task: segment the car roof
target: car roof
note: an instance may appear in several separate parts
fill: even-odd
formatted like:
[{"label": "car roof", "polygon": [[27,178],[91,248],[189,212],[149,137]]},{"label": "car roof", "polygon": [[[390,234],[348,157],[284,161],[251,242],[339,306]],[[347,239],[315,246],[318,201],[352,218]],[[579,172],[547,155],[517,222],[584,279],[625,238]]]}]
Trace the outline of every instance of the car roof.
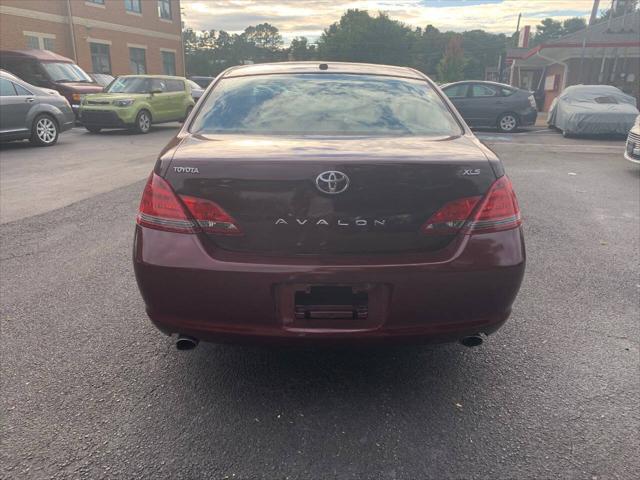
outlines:
[{"label": "car roof", "polygon": [[133,74],[129,75],[122,75],[117,77],[120,78],[139,78],[160,79],[164,79],[183,80],[181,81],[187,80],[183,77],[178,76],[162,75],[137,74]]},{"label": "car roof", "polygon": [[456,85],[474,83],[490,85],[495,87],[504,88],[508,88],[517,90],[519,88],[514,86],[502,83],[490,81],[480,80],[463,80],[465,81],[451,82],[441,87],[443,88],[448,87]]},{"label": "car roof", "polygon": [[[324,62],[315,61],[311,62],[286,62],[245,65],[232,67],[223,74],[224,78],[255,75],[313,73],[338,73],[359,74],[380,75],[410,78],[424,80],[425,77],[419,72],[413,69],[407,67],[373,64],[338,62]],[[320,65],[326,65],[326,68],[320,68]]]},{"label": "car roof", "polygon": [[565,91],[570,89],[574,91],[580,90],[591,91],[597,90],[610,91],[620,92],[621,90],[615,86],[602,84],[598,85],[593,85],[577,84],[579,85],[574,85],[566,87]]},{"label": "car roof", "polygon": [[14,74],[3,69],[0,69],[0,75],[7,77],[11,80],[18,80],[22,81],[19,77]]},{"label": "car roof", "polygon": [[12,57],[18,57],[33,58],[42,61],[47,61],[69,63],[75,63],[74,61],[68,58],[47,50],[31,49],[26,49],[24,50],[1,50],[0,53],[1,56]]}]

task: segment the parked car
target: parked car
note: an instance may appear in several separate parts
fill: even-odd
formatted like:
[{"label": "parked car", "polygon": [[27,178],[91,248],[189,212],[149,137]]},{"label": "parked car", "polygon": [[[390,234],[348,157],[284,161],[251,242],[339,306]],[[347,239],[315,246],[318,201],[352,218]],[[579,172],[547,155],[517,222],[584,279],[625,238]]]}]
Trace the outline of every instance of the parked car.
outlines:
[{"label": "parked car", "polygon": [[487,127],[496,128],[503,132],[515,132],[519,127],[535,125],[537,115],[537,111],[535,98],[531,92],[513,87],[505,84],[483,81],[465,81],[450,83],[441,88],[453,103],[460,114],[471,127]]},{"label": "parked car", "polygon": [[184,120],[193,107],[194,101],[190,94],[186,79],[172,76],[134,75],[119,77],[111,83],[106,92],[87,96],[83,100],[80,110],[80,120],[89,132],[97,133],[103,128],[126,128],[141,133],[148,133],[152,124]]},{"label": "parked car", "polygon": [[626,147],[624,156],[628,160],[634,163],[640,164],[640,115],[637,116],[633,127],[629,132],[626,143]]},{"label": "parked car", "polygon": [[0,70],[0,141],[29,139],[36,146],[51,146],[56,144],[60,133],[72,128],[75,120],[74,114],[67,100],[56,91],[36,87],[3,70]]},{"label": "parked car", "polygon": [[35,86],[56,90],[68,100],[76,114],[82,99],[85,94],[100,92],[104,89],[98,84],[85,72],[70,59],[46,50],[31,50],[0,50],[0,68],[7,70],[27,82]]},{"label": "parked car", "polygon": [[144,188],[135,230],[134,269],[150,320],[164,333],[179,334],[178,349],[192,348],[201,339],[211,341],[255,341],[283,343],[461,341],[468,346],[477,345],[506,321],[524,275],[525,257],[520,211],[511,184],[498,157],[476,139],[446,97],[424,74],[408,68],[366,64],[296,62],[236,67],[226,71],[200,101],[197,112],[164,149]]},{"label": "parked car", "polygon": [[190,88],[192,98],[193,98],[196,103],[202,96],[204,92],[204,89],[199,85],[195,82],[191,80],[187,80],[187,82]]},{"label": "parked car", "polygon": [[98,84],[103,87],[103,88],[108,86],[114,79],[115,77],[109,74],[101,73],[89,73],[89,76]]},{"label": "parked car", "polygon": [[187,78],[193,81],[197,84],[203,89],[206,89],[209,85],[214,79],[214,77],[206,76],[191,76]]},{"label": "parked car", "polygon": [[635,98],[610,85],[575,85],[567,88],[557,97],[553,101],[550,108],[547,121],[549,126],[562,132],[564,136],[577,135],[627,135],[639,113]]}]

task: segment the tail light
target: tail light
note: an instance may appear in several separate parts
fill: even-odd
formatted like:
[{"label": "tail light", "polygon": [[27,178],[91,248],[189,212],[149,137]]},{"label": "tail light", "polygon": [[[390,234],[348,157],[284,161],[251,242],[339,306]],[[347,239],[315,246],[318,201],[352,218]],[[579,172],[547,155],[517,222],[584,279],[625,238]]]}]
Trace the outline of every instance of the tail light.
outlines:
[{"label": "tail light", "polygon": [[139,225],[159,230],[181,233],[196,233],[200,231],[217,234],[238,235],[243,234],[231,216],[215,203],[208,200],[189,196],[178,196],[164,179],[152,172],[144,189],[136,221]]},{"label": "tail light", "polygon": [[466,234],[496,232],[516,228],[522,224],[521,216],[518,203],[509,178],[504,176],[494,182],[484,197],[475,196],[458,199],[448,203],[434,214],[422,227],[422,233],[429,235],[451,235],[461,231]]},{"label": "tail light", "polygon": [[208,233],[231,235],[240,235],[242,233],[231,216],[218,205],[211,201],[195,197],[181,195],[180,198],[196,221],[201,230]]}]

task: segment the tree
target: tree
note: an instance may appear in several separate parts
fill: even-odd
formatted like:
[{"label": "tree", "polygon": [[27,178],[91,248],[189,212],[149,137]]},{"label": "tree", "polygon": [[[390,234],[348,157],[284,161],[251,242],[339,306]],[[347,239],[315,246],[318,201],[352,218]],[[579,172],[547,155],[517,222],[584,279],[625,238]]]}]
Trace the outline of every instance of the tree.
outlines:
[{"label": "tree", "polygon": [[473,30],[462,33],[462,44],[464,48],[464,56],[465,60],[464,75],[464,79],[480,79],[484,78],[485,67],[490,66],[497,66],[499,60],[500,54],[504,52],[508,41],[507,37],[503,34],[499,35],[492,34],[481,30]]},{"label": "tree", "polygon": [[575,17],[564,20],[563,25],[563,35],[565,35],[579,31],[586,28],[587,24],[585,18],[579,17]]},{"label": "tree", "polygon": [[295,37],[291,42],[289,49],[289,52],[293,60],[302,61],[308,60],[312,59],[315,53],[315,45],[309,45],[306,37]]},{"label": "tree", "polygon": [[268,23],[264,23],[256,26],[250,26],[245,29],[244,34],[246,41],[254,44],[259,48],[274,51],[278,50],[282,46],[283,41],[278,29],[274,26]]},{"label": "tree", "polygon": [[462,45],[462,35],[453,35],[449,41],[444,56],[437,66],[438,80],[444,83],[452,82],[462,80],[464,77],[464,72],[465,60]]},{"label": "tree", "polygon": [[584,18],[580,17],[572,17],[561,22],[551,19],[553,18],[545,18],[536,28],[536,32],[531,41],[531,46],[536,46],[551,40],[557,39],[563,36],[586,28],[586,22]]},{"label": "tree", "polygon": [[541,21],[541,24],[536,27],[536,33],[532,40],[531,44],[536,45],[541,44],[547,41],[559,38],[564,34],[563,29],[562,23],[551,18],[546,18]]},{"label": "tree", "polygon": [[452,34],[448,32],[443,34],[436,28],[430,24],[424,30],[416,29],[413,36],[414,37],[411,49],[411,66],[429,75],[435,75],[438,64],[442,58],[447,44]]},{"label": "tree", "polygon": [[412,41],[412,30],[400,22],[390,19],[385,13],[379,13],[377,17],[371,17],[366,10],[348,10],[341,18],[339,22],[333,24],[323,32],[318,42],[318,50],[320,58],[324,60],[345,61],[351,61],[405,65],[410,62],[410,48]]}]

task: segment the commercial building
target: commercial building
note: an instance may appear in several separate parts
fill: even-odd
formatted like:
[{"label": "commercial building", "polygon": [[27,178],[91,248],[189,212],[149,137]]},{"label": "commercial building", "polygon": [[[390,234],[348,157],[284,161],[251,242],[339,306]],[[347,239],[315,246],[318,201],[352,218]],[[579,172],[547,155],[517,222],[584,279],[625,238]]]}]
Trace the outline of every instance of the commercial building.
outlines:
[{"label": "commercial building", "polygon": [[106,73],[117,75],[137,73],[184,75],[184,62],[181,32],[180,0],[0,0],[0,49],[7,50],[30,49],[46,49],[74,60],[87,72]]},{"label": "commercial building", "polygon": [[542,98],[542,110],[547,111],[553,100],[568,86],[579,84],[602,84],[613,85],[634,96],[640,101],[640,11],[635,11],[594,24],[584,29],[550,42],[539,45],[532,49],[512,49],[507,54],[507,60],[510,65],[510,83],[515,86],[538,92]]}]

